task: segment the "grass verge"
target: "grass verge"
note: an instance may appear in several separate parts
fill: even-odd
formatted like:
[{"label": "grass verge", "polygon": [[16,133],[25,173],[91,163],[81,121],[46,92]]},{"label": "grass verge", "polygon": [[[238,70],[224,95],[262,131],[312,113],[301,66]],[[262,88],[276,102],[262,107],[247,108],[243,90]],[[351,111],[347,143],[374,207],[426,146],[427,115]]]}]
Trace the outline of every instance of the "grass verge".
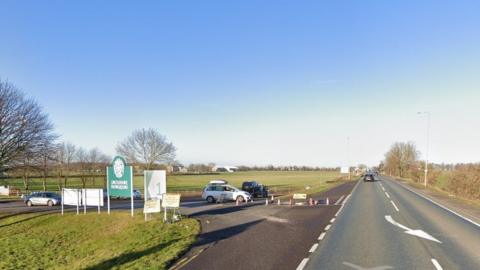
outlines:
[{"label": "grass verge", "polygon": [[198,222],[192,219],[185,219],[173,224],[164,224],[160,214],[152,215],[151,221],[145,222],[141,213],[132,218],[128,212],[112,212],[111,215],[92,213],[85,215],[76,215],[72,213],[67,213],[63,216],[56,214],[28,214],[5,218],[0,220],[0,253],[3,257],[0,261],[0,269],[148,269],[166,269],[171,262],[188,249],[195,240],[200,230]]}]

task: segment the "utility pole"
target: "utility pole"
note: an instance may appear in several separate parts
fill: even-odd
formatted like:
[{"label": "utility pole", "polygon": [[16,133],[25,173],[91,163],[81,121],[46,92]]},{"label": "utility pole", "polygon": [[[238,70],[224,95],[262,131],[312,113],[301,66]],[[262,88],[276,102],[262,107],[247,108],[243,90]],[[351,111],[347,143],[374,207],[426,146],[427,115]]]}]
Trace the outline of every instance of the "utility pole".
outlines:
[{"label": "utility pole", "polygon": [[427,186],[428,168],[428,161],[429,145],[429,141],[430,125],[430,121],[431,115],[429,111],[424,111],[426,112],[418,112],[418,114],[422,114],[427,116],[426,131],[426,145],[425,162],[424,179],[424,183],[425,189]]}]

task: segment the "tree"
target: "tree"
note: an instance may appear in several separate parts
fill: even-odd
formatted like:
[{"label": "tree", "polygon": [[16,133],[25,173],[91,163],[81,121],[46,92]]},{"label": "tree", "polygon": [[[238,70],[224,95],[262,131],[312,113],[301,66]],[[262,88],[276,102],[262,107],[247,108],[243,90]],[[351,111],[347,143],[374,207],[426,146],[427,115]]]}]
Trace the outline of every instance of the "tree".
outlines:
[{"label": "tree", "polygon": [[14,86],[7,82],[0,81],[0,173],[14,167],[14,166],[24,164],[26,156],[30,159],[34,158],[40,153],[39,149],[45,142],[52,142],[57,138],[53,132],[53,126],[49,120],[47,114],[43,112],[40,106],[32,99],[26,98],[24,94]]},{"label": "tree", "polygon": [[78,165],[78,170],[80,174],[80,178],[82,183],[82,187],[86,189],[86,183],[88,172],[88,163],[89,163],[87,151],[83,148],[79,148],[76,153],[76,162]]},{"label": "tree", "polygon": [[74,144],[67,142],[63,142],[57,145],[56,153],[56,157],[55,159],[57,163],[58,171],[58,179],[59,191],[61,188],[61,180],[63,177],[63,186],[66,187],[67,183],[68,176],[70,175],[71,165],[74,160],[76,153],[76,147]]},{"label": "tree", "polygon": [[385,154],[384,169],[386,173],[397,176],[402,177],[406,176],[408,171],[416,166],[416,162],[418,158],[419,153],[416,149],[415,144],[412,142],[403,143],[405,142],[395,142],[391,147],[389,151]]},{"label": "tree", "polygon": [[174,161],[176,149],[174,145],[167,141],[166,137],[162,135],[157,131],[151,128],[149,129],[142,129],[136,130],[122,142],[117,145],[116,149],[118,153],[125,156],[131,162],[143,164],[144,169],[149,170],[155,163],[169,163]]}]

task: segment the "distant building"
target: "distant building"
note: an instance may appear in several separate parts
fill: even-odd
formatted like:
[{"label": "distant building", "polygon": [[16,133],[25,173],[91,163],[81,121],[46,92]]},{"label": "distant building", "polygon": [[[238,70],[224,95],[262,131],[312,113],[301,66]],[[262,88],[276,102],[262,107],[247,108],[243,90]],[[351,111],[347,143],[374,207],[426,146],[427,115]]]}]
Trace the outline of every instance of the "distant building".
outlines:
[{"label": "distant building", "polygon": [[168,173],[186,173],[188,172],[187,168],[186,168],[182,165],[168,165],[166,169]]},{"label": "distant building", "polygon": [[213,172],[234,172],[238,171],[238,167],[234,166],[214,166],[212,169]]}]

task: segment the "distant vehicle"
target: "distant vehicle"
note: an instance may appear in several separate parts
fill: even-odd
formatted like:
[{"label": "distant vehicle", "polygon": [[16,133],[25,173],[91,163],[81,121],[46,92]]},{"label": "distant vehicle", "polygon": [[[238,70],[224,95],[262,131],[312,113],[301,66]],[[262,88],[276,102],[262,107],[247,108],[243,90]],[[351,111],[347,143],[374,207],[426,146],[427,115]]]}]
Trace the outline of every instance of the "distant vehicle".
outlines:
[{"label": "distant vehicle", "polygon": [[133,198],[136,199],[141,199],[142,195],[140,191],[135,189],[133,191]]},{"label": "distant vehicle", "polygon": [[375,180],[374,174],[372,173],[369,173],[365,174],[363,179],[365,183],[366,182],[369,181],[374,182]]},{"label": "distant vehicle", "polygon": [[203,199],[207,200],[207,202],[212,203],[225,200],[230,201],[237,201],[242,202],[251,200],[251,195],[247,192],[240,190],[235,187],[225,184],[213,184],[215,185],[208,184],[204,189],[202,196]]},{"label": "distant vehicle", "polygon": [[61,203],[61,197],[57,193],[51,192],[34,192],[33,194],[27,195],[23,197],[25,204],[30,207],[34,205],[46,205],[51,207],[52,206],[57,205]]},{"label": "distant vehicle", "polygon": [[247,181],[242,183],[242,190],[247,192],[251,194],[254,198],[256,197],[260,197],[264,198],[268,197],[268,187],[261,184],[255,181]]}]

